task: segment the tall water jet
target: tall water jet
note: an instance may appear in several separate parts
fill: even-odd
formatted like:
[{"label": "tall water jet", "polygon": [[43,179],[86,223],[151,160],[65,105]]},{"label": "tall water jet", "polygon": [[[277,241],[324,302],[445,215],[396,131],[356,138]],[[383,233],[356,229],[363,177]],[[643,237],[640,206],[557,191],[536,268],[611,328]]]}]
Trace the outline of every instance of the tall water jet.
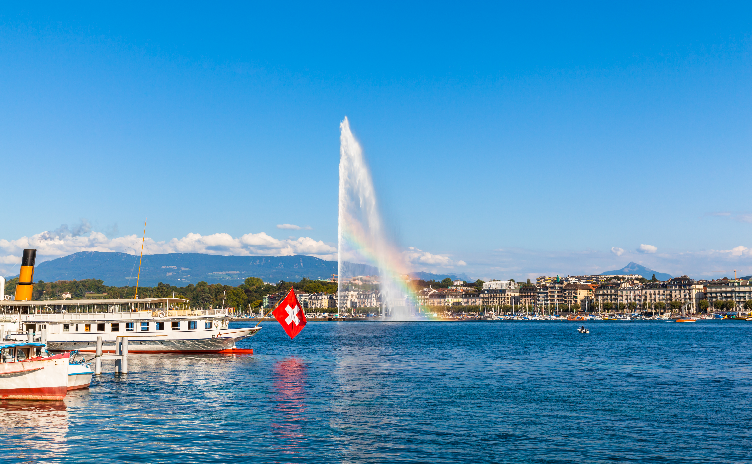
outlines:
[{"label": "tall water jet", "polygon": [[413,320],[421,317],[421,311],[415,301],[415,297],[404,278],[407,273],[404,259],[397,249],[387,238],[382,218],[379,211],[372,178],[361,147],[351,132],[348,118],[341,122],[339,178],[338,253],[338,312],[348,307],[351,300],[347,295],[349,289],[344,262],[368,263],[377,267],[379,271],[382,315],[388,320]]}]

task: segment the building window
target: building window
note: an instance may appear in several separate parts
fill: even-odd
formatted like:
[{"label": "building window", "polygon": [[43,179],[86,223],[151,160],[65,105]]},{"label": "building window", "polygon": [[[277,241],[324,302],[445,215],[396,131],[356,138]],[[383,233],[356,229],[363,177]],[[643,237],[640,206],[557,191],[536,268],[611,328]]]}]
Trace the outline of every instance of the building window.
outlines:
[{"label": "building window", "polygon": [[63,324],[63,332],[69,332],[70,329],[70,325],[68,324]]},{"label": "building window", "polygon": [[188,326],[189,330],[195,330],[197,327],[197,321],[189,321]]},{"label": "building window", "polygon": [[119,330],[119,323],[111,323],[111,332],[118,332]]},{"label": "building window", "polygon": [[85,324],[84,327],[84,331],[86,332],[90,332],[91,330],[91,325],[89,324]]},{"label": "building window", "polygon": [[149,331],[149,322],[141,322],[141,326],[140,331]]},{"label": "building window", "polygon": [[98,323],[97,326],[97,331],[100,332],[104,332],[105,330],[105,323]]},{"label": "building window", "polygon": [[211,329],[212,327],[212,323],[211,321],[207,321],[206,323],[205,321],[205,329]]},{"label": "building window", "polygon": [[180,321],[175,321],[171,323],[171,326],[172,330],[180,330]]},{"label": "building window", "polygon": [[163,322],[156,322],[156,330],[164,330],[165,327],[165,323]]},{"label": "building window", "polygon": [[126,323],[126,331],[134,331],[135,327],[133,322],[130,322]]}]

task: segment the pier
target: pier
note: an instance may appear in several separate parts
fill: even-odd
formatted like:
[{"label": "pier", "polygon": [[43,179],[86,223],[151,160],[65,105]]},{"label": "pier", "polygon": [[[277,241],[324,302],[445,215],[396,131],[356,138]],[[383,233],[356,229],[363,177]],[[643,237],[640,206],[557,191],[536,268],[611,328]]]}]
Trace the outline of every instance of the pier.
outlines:
[{"label": "pier", "polygon": [[128,337],[122,336],[116,337],[115,354],[109,355],[103,355],[102,346],[102,336],[98,336],[96,341],[95,362],[95,367],[94,371],[95,375],[101,375],[102,371],[102,359],[115,359],[115,372],[119,374],[128,374]]}]

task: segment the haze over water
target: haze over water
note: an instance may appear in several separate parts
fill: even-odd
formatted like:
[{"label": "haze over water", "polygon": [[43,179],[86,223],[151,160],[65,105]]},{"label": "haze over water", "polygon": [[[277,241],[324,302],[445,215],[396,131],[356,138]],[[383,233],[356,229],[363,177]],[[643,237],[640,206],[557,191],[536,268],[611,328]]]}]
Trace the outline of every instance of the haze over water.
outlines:
[{"label": "haze over water", "polygon": [[589,324],[591,335],[576,334],[578,324],[559,322],[476,323],[312,323],[292,342],[274,322],[264,324],[260,334],[245,341],[241,347],[253,347],[257,354],[248,357],[147,355],[131,356],[127,378],[114,378],[110,364],[91,390],[69,395],[64,409],[1,406],[2,462],[407,462],[751,462],[752,324],[740,321],[702,321],[692,324],[653,322],[606,322]]}]

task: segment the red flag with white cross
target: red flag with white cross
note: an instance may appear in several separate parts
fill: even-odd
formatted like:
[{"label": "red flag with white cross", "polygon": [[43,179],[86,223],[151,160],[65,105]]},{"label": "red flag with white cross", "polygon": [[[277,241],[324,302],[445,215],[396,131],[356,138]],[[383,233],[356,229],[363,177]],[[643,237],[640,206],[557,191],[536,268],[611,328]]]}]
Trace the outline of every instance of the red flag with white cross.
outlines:
[{"label": "red flag with white cross", "polygon": [[303,328],[306,324],[305,314],[298,301],[293,288],[292,288],[285,298],[276,308],[273,312],[274,316],[282,326],[292,340]]}]

